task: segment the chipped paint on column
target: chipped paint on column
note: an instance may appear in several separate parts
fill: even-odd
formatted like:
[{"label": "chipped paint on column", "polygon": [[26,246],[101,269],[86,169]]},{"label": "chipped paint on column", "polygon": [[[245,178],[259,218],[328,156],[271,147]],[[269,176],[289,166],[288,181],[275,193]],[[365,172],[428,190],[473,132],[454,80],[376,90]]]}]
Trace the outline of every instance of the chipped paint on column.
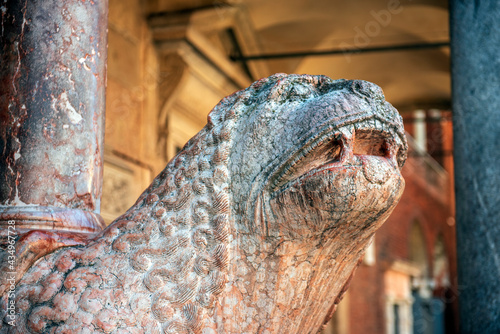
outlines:
[{"label": "chipped paint on column", "polygon": [[107,38],[107,1],[67,1],[55,0],[33,1],[4,0],[1,6],[1,49],[0,119],[0,223],[13,219],[19,222],[20,227],[72,230],[90,232],[102,229],[102,220],[98,217],[101,194],[103,126],[105,101]]}]

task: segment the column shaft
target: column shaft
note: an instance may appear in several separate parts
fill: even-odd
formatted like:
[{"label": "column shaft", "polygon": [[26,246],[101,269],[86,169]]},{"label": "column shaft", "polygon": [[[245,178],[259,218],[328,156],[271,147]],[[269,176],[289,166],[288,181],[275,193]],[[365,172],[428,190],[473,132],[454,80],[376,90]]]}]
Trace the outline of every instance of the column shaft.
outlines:
[{"label": "column shaft", "polygon": [[460,316],[460,333],[500,333],[500,3],[496,0],[462,1],[451,1],[450,11],[452,70],[452,87],[456,200],[459,290]]},{"label": "column shaft", "polygon": [[82,1],[72,0],[5,0],[1,2],[0,107],[0,224],[5,225],[9,221],[15,220],[18,229],[55,229],[84,232],[92,232],[102,229],[103,223],[99,215],[102,175],[102,153],[105,98],[107,39],[107,0]]}]

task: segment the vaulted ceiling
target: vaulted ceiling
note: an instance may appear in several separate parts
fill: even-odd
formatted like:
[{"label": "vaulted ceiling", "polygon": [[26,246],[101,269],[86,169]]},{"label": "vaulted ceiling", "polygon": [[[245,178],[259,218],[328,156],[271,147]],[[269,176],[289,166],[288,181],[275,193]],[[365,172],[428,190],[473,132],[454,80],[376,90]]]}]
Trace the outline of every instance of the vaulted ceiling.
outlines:
[{"label": "vaulted ceiling", "polygon": [[[377,83],[383,88],[388,100],[402,109],[412,109],[422,105],[439,107],[449,105],[450,97],[449,46],[428,47],[430,43],[448,43],[449,39],[447,0],[354,0],[350,1],[330,0],[238,0],[234,1],[176,0],[148,0],[147,13],[154,18],[159,16],[174,17],[184,16],[193,24],[195,15],[199,21],[195,26],[233,65],[247,70],[250,80],[277,72],[319,74],[327,75],[333,78],[362,79]],[[238,11],[231,26],[220,23],[236,10]],[[228,28],[235,28],[237,32],[228,38],[227,33]],[[360,51],[359,53],[334,53],[339,50]],[[406,50],[392,49],[403,45],[412,45]],[[363,50],[384,47],[384,51],[377,52]],[[239,60],[229,59],[237,50]],[[245,58],[249,56],[258,56],[253,61]],[[198,13],[212,11],[212,16]],[[275,58],[267,59],[268,55],[280,55]],[[318,51],[326,54],[317,55]]]}]

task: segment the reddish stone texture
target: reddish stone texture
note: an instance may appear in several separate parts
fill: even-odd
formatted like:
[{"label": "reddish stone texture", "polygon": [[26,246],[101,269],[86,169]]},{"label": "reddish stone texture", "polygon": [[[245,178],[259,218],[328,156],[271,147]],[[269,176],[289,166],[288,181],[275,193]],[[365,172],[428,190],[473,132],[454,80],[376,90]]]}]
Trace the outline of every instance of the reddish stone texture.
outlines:
[{"label": "reddish stone texture", "polygon": [[[46,1],[3,1],[2,6],[0,43],[2,47],[1,59],[0,104],[1,113],[0,124],[0,210],[8,206],[22,207],[35,206],[80,209],[98,213],[101,193],[105,78],[107,38],[107,1],[69,1],[50,0]],[[10,218],[2,216],[2,220]]]},{"label": "reddish stone texture", "polygon": [[[31,240],[22,234],[31,230],[41,230],[40,235],[54,231],[72,231],[78,233],[92,233],[103,229],[104,223],[99,215],[102,181],[102,156],[107,44],[107,1],[63,1],[55,0],[33,1],[6,1],[2,3],[0,44],[2,48],[0,56],[0,111],[0,243],[4,251],[14,237],[19,237],[16,247],[21,273],[40,257],[60,246],[75,244],[72,236],[64,242],[65,232],[56,237],[59,241],[54,243],[51,237],[30,251]],[[8,263],[1,263],[1,269],[4,274]]]},{"label": "reddish stone texture", "polygon": [[11,278],[16,281],[40,258],[60,247],[85,244],[92,233],[103,230],[104,223],[99,215],[102,178],[102,156],[107,44],[107,1],[63,1],[55,0],[33,1],[6,1],[2,2],[0,45],[2,49],[0,55],[0,207],[0,279],[4,282]]},{"label": "reddish stone texture", "polygon": [[[400,115],[385,99],[379,86],[363,81],[332,80],[323,76],[278,74],[261,80],[221,101],[209,115],[207,125],[190,140],[131,208],[86,245],[74,239],[74,243],[45,256],[28,269],[16,286],[16,295],[4,295],[0,301],[1,312],[0,332],[104,332],[119,333],[125,331],[155,333],[314,333],[320,329],[345,292],[346,285],[375,232],[393,211],[403,191],[404,183],[400,170],[405,161],[408,149]],[[7,327],[9,314],[6,306],[15,298],[17,328]],[[55,236],[50,244],[57,245],[59,241]]]}]

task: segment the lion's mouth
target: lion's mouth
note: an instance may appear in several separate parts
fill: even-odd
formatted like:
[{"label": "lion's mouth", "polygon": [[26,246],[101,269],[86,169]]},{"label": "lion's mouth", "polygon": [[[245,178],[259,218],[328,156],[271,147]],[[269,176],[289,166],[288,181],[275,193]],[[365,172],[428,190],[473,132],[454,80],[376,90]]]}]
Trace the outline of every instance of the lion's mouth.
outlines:
[{"label": "lion's mouth", "polygon": [[314,174],[327,170],[361,167],[365,168],[365,174],[370,181],[381,182],[385,177],[376,175],[390,169],[397,168],[398,164],[399,147],[396,143],[393,132],[382,128],[371,130],[361,129],[355,130],[342,128],[318,137],[309,142],[291,159],[276,173],[272,183],[271,192],[282,190],[289,184],[293,184],[298,178],[302,179]]},{"label": "lion's mouth", "polygon": [[[324,231],[326,226],[338,226],[359,222],[359,226],[368,226],[372,228],[380,215],[394,207],[401,195],[404,188],[404,182],[399,169],[397,154],[405,154],[404,148],[390,130],[350,126],[338,129],[323,140],[310,141],[301,151],[300,157],[281,170],[281,174],[270,193],[271,212],[277,217],[286,217],[286,230],[301,235]],[[287,210],[293,211],[291,215]]]}]

